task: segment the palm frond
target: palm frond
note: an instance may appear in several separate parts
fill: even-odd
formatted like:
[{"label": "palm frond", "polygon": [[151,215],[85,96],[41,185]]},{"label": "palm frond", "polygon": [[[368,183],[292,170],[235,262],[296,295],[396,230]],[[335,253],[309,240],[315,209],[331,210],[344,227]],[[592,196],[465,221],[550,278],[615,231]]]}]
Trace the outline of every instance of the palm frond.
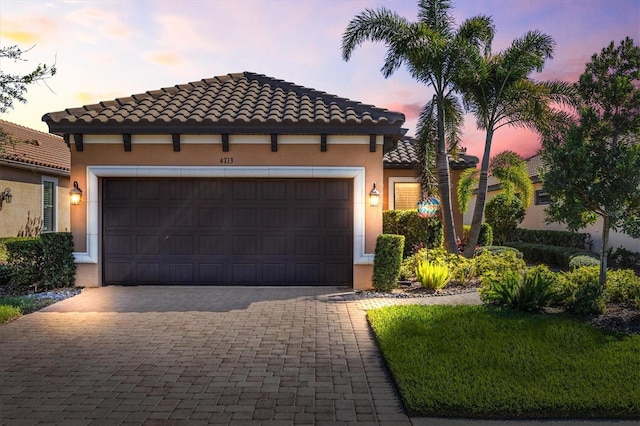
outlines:
[{"label": "palm frond", "polygon": [[463,171],[461,175],[458,183],[457,194],[458,203],[460,212],[464,214],[467,209],[469,201],[474,190],[478,186],[479,175],[480,171],[476,168],[468,168]]},{"label": "palm frond", "polygon": [[441,34],[448,36],[452,35],[455,22],[450,12],[452,8],[450,0],[420,0],[418,4],[418,19],[425,25]]}]

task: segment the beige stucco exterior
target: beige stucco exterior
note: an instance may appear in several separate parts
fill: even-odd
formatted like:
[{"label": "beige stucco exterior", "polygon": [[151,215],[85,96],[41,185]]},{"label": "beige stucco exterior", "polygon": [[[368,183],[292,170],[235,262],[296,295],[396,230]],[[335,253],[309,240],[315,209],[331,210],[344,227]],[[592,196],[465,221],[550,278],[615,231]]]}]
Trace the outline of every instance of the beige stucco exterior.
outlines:
[{"label": "beige stucco exterior", "polygon": [[180,152],[174,152],[171,135],[132,135],[132,150],[125,153],[121,135],[83,135],[84,149],[80,151],[71,143],[71,181],[77,181],[83,192],[83,199],[80,205],[71,207],[71,225],[78,264],[76,285],[86,287],[102,286],[101,277],[100,185],[103,177],[120,176],[161,177],[276,177],[280,178],[329,177],[340,177],[354,179],[354,255],[353,284],[355,290],[371,288],[373,257],[377,236],[382,232],[382,205],[373,208],[369,205],[367,195],[375,181],[381,193],[385,194],[383,168],[383,138],[378,136],[376,152],[369,152],[369,136],[327,136],[327,152],[320,152],[320,135],[278,135],[277,152],[271,152],[271,135],[229,135],[229,152],[223,152],[220,135],[181,135]]},{"label": "beige stucco exterior", "polygon": [[27,219],[34,220],[39,223],[42,217],[42,201],[43,193],[42,184],[43,180],[51,180],[56,188],[55,231],[68,231],[70,227],[69,204],[69,177],[52,172],[43,171],[25,166],[24,168],[10,167],[3,163],[0,167],[0,191],[10,187],[13,196],[10,204],[4,202],[0,214],[0,237],[14,237],[27,226]]}]

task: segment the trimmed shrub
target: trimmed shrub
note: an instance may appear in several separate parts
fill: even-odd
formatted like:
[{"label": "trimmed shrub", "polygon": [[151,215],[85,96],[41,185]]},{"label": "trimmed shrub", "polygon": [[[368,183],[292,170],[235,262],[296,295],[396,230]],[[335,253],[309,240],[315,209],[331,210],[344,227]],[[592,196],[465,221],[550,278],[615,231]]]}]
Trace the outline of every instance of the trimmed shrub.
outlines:
[{"label": "trimmed shrub", "polygon": [[441,221],[438,217],[426,218],[419,217],[417,210],[388,210],[383,212],[383,233],[388,234],[403,235],[405,238],[403,253],[403,257],[406,258],[421,247],[431,248],[440,247],[443,241],[443,230]]},{"label": "trimmed shrub", "polygon": [[385,234],[381,234],[377,239],[376,243],[373,275],[372,284],[375,289],[381,291],[388,291],[397,287],[397,281],[400,273],[405,237],[401,235]]},{"label": "trimmed shrub", "polygon": [[608,266],[615,268],[624,269],[632,269],[639,273],[640,273],[640,253],[631,251],[621,246],[614,250],[611,248],[609,248],[608,253]]},{"label": "trimmed shrub", "polygon": [[489,223],[484,222],[481,225],[478,243],[481,246],[491,246],[493,243],[493,229]]},{"label": "trimmed shrub", "polygon": [[44,276],[43,272],[44,258],[41,239],[38,237],[25,237],[23,238],[16,238],[5,242],[8,254],[8,262],[11,266],[13,270],[11,283],[19,287],[23,287],[36,286],[42,284]]},{"label": "trimmed shrub", "polygon": [[476,251],[476,255],[479,255],[485,252],[489,252],[492,254],[499,254],[507,252],[511,252],[515,254],[519,259],[523,259],[523,254],[515,248],[506,246],[485,246],[480,248]]},{"label": "trimmed shrub", "polygon": [[12,269],[10,265],[8,264],[0,263],[0,286],[9,284],[12,274]]},{"label": "trimmed shrub", "polygon": [[592,256],[580,255],[572,257],[569,263],[569,269],[575,269],[580,267],[595,266],[599,266],[600,262],[598,258]]},{"label": "trimmed shrub", "polygon": [[504,193],[500,193],[489,200],[486,205],[485,212],[486,222],[490,224],[493,230],[493,234],[497,244],[501,245],[510,240],[511,234],[524,219],[525,215],[525,210],[522,203],[518,197],[514,196],[510,196]]},{"label": "trimmed shrub", "polygon": [[592,246],[592,241],[589,233],[578,233],[567,231],[537,230],[523,229],[519,228],[512,232],[510,241],[536,244],[540,244],[564,247],[590,250]]},{"label": "trimmed shrub", "polygon": [[73,252],[74,247],[72,234],[68,232],[58,232],[54,233],[45,233],[40,236],[42,243],[44,267],[44,281],[46,285],[54,288],[67,287],[73,286],[75,282],[75,276],[76,266],[74,261]]},{"label": "trimmed shrub", "polygon": [[599,259],[597,254],[589,251],[573,248],[569,248],[560,246],[539,244],[518,242],[509,242],[504,245],[518,249],[523,254],[524,258],[527,262],[541,262],[551,266],[555,266],[569,270],[571,260],[575,257],[580,256],[592,257],[597,260]]},{"label": "trimmed shrub", "polygon": [[476,266],[477,270],[477,274],[482,276],[483,281],[488,277],[500,278],[510,271],[520,274],[524,271],[526,266],[525,263],[514,251],[510,250],[499,252],[495,254],[491,253],[491,251],[486,250],[475,257]]}]

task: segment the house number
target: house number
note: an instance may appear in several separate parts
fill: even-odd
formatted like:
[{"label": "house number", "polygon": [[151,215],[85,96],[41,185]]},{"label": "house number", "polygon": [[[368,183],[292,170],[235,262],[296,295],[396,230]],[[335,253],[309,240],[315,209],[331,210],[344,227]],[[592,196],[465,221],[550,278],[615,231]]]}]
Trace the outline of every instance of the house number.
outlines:
[{"label": "house number", "polygon": [[232,157],[221,157],[220,159],[220,163],[223,164],[233,164],[234,162],[234,158]]}]

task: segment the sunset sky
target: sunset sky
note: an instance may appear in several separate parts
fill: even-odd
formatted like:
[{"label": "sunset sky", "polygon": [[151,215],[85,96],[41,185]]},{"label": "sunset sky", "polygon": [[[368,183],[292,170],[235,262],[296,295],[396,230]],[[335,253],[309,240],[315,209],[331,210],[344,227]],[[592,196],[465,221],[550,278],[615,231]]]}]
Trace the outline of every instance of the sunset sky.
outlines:
[{"label": "sunset sky", "polygon": [[[413,81],[403,68],[386,80],[380,73],[385,53],[384,45],[367,43],[357,49],[349,63],[341,58],[341,37],[350,19],[365,9],[385,7],[415,21],[417,17],[417,0],[181,0],[59,1],[1,0],[0,5],[0,47],[18,45],[24,50],[32,48],[25,56],[28,62],[14,63],[3,58],[0,67],[4,73],[27,73],[39,63],[55,64],[59,72],[45,84],[32,85],[27,94],[28,104],[16,103],[14,109],[2,115],[2,119],[43,131],[49,131],[40,118],[47,113],[234,72],[251,71],[369,104],[402,112],[406,115],[408,134],[413,136],[420,107],[433,96],[430,89]],[[592,55],[613,41],[617,44],[627,35],[640,43],[640,0],[458,0],[453,2],[456,23],[480,14],[492,16],[496,29],[493,51],[499,51],[529,30],[537,29],[552,36],[557,44],[554,58],[535,79],[575,81]],[[492,154],[510,148],[527,158],[539,148],[538,137],[529,131],[504,128],[495,133]],[[462,143],[472,155],[481,156],[485,133],[477,130],[473,117],[467,116]]]}]

